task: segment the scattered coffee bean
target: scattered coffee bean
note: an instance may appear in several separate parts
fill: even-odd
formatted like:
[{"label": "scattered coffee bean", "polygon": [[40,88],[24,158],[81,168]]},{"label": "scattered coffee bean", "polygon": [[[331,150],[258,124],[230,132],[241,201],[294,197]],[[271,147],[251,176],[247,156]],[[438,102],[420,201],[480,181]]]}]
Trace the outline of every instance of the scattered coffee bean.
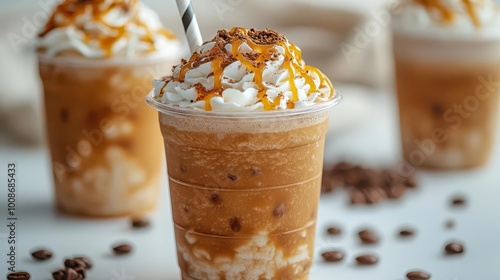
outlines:
[{"label": "scattered coffee bean", "polygon": [[83,267],[79,266],[73,269],[83,278],[81,279],[84,279],[86,278],[86,269]]},{"label": "scattered coffee bean", "polygon": [[453,207],[454,206],[463,206],[467,203],[466,202],[465,198],[460,197],[457,197],[453,198],[451,203]]},{"label": "scattered coffee bean", "polygon": [[445,222],[445,226],[447,229],[451,229],[455,227],[455,221],[450,219]]},{"label": "scattered coffee bean", "polygon": [[72,258],[76,261],[80,263],[83,263],[85,269],[91,269],[93,265],[90,259],[86,257],[74,257],[76,258]]},{"label": "scattered coffee bean", "polygon": [[363,244],[374,244],[378,242],[379,240],[378,236],[373,232],[369,230],[363,230],[359,232],[358,235],[360,239]]},{"label": "scattered coffee bean", "polygon": [[33,257],[34,258],[41,261],[50,259],[53,255],[52,252],[48,251],[49,250],[41,249],[43,250],[38,250],[31,253],[31,254]]},{"label": "scattered coffee bean", "polygon": [[150,223],[148,219],[144,217],[133,217],[131,220],[131,226],[134,228],[145,228],[150,226]]},{"label": "scattered coffee bean", "polygon": [[344,259],[344,253],[340,251],[330,251],[322,253],[322,255],[323,259],[327,262],[338,262]]},{"label": "scattered coffee bean", "polygon": [[447,255],[449,255],[462,254],[464,251],[464,246],[460,243],[453,242],[448,244],[445,247],[445,251]]},{"label": "scattered coffee bean", "polygon": [[70,268],[76,269],[76,268],[80,267],[84,269],[91,268],[87,265],[89,264],[86,262],[81,258],[76,258],[72,259],[66,259],[64,263],[64,266]]},{"label": "scattered coffee bean", "polygon": [[65,270],[57,270],[52,273],[52,276],[54,280],[60,280],[64,279],[64,278],[66,274],[65,275]]},{"label": "scattered coffee bean", "polygon": [[113,247],[113,250],[116,255],[122,255],[129,254],[132,250],[132,246],[128,244],[123,244]]},{"label": "scattered coffee bean", "polygon": [[31,277],[29,273],[27,272],[12,272],[14,273],[9,273],[7,276],[7,280],[29,280]]},{"label": "scattered coffee bean", "polygon": [[327,229],[327,233],[330,235],[340,235],[341,233],[341,229],[337,227],[330,227]]},{"label": "scattered coffee bean", "polygon": [[414,235],[414,231],[411,229],[402,229],[401,231],[400,229],[399,236],[402,237],[409,237]]},{"label": "scattered coffee bean", "polygon": [[213,192],[210,197],[211,201],[215,204],[218,204],[220,201],[220,197],[218,193],[214,192]]},{"label": "scattered coffee bean", "polygon": [[412,176],[405,178],[404,183],[404,185],[410,188],[415,188],[418,184],[416,178]]},{"label": "scattered coffee bean", "polygon": [[231,228],[233,232],[239,232],[241,229],[241,225],[238,218],[234,217],[230,219],[230,228]]},{"label": "scattered coffee bean", "polygon": [[398,199],[404,196],[404,195],[406,191],[406,186],[400,183],[395,184],[391,185],[390,185],[386,187],[386,189],[387,195],[389,199]]},{"label": "scattered coffee bean", "polygon": [[396,199],[400,198],[405,194],[407,189],[412,189],[417,187],[417,180],[414,176],[406,177],[402,176],[395,170],[381,170],[371,169],[342,162],[329,169],[324,169],[323,174],[321,190],[324,193],[331,192],[337,188],[345,188],[350,194],[351,204],[375,204],[387,199]]},{"label": "scattered coffee bean", "polygon": [[256,167],[252,167],[251,169],[251,173],[253,176],[257,176],[261,174],[262,172],[260,168]]},{"label": "scattered coffee bean", "polygon": [[66,259],[64,262],[64,266],[68,268],[74,268],[80,266],[80,263],[79,263],[73,259]]},{"label": "scattered coffee bean", "polygon": [[359,265],[372,265],[377,263],[378,261],[378,257],[375,257],[377,256],[366,254],[368,255],[361,255],[357,257],[356,256],[356,260],[358,264]]},{"label": "scattered coffee bean", "polygon": [[238,180],[238,177],[236,175],[232,174],[228,174],[227,178],[232,181],[234,181]]},{"label": "scattered coffee bean", "polygon": [[278,206],[277,205],[273,211],[273,215],[277,218],[282,218],[284,216],[285,212],[285,205],[282,203],[281,202]]},{"label": "scattered coffee bean", "polygon": [[425,272],[419,271],[413,271],[408,273],[407,273],[406,277],[410,280],[427,280],[431,278],[431,275]]},{"label": "scattered coffee bean", "polygon": [[71,268],[66,268],[53,272],[52,275],[54,280],[82,280],[83,278],[84,277],[75,270]]},{"label": "scattered coffee bean", "polygon": [[366,203],[366,199],[364,194],[361,191],[357,190],[353,190],[351,193],[350,201],[352,205],[360,204],[364,204]]}]

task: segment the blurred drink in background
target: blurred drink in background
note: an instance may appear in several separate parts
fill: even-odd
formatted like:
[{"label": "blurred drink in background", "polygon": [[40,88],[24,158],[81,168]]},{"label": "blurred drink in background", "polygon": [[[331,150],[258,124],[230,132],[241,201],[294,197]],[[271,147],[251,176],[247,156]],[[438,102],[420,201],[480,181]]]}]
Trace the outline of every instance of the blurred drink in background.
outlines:
[{"label": "blurred drink in background", "polygon": [[155,13],[137,1],[113,1],[94,0],[90,1],[65,1],[58,6],[39,38],[39,67],[44,89],[47,133],[53,166],[56,199],[58,208],[68,213],[96,216],[109,216],[139,214],[155,207],[158,199],[162,165],[163,149],[155,112],[144,103],[144,98],[152,87],[150,79],[169,70],[179,59],[176,39],[163,27]]},{"label": "blurred drink in background", "polygon": [[402,145],[405,159],[412,165],[438,169],[452,169],[477,167],[485,164],[491,155],[498,115],[500,87],[500,14],[492,2],[488,1],[472,4],[471,9],[467,12],[468,1],[458,1],[452,5],[445,1],[437,1],[435,6],[428,1],[413,1],[407,3],[402,13],[396,17],[393,25],[394,33],[394,47],[396,67],[396,88],[398,97]]}]

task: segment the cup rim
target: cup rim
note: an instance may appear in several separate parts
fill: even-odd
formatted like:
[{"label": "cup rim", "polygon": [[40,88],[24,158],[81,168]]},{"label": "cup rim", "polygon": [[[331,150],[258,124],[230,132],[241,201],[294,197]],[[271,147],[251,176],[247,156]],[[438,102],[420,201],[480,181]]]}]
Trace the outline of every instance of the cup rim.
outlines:
[{"label": "cup rim", "polygon": [[163,114],[181,116],[193,116],[207,118],[243,119],[254,118],[272,118],[286,116],[298,116],[306,114],[322,112],[339,104],[343,98],[341,94],[337,91],[335,91],[335,96],[330,100],[302,108],[282,110],[266,111],[225,112],[211,111],[198,110],[191,108],[185,108],[177,107],[162,103],[158,101],[154,98],[154,91],[151,91],[146,97],[146,102],[149,106]]}]

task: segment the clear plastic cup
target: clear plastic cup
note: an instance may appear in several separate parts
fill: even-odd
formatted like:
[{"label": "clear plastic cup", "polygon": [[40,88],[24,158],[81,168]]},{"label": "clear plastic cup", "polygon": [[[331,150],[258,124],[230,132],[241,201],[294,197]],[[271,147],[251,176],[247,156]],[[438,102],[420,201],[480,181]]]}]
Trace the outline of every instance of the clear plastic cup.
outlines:
[{"label": "clear plastic cup", "polygon": [[500,90],[500,38],[486,37],[478,31],[477,36],[441,36],[426,34],[415,34],[398,30],[394,35],[394,44],[396,75],[396,87],[398,99],[402,145],[404,158],[413,166],[437,169],[457,169],[478,167],[487,163],[492,151],[497,124]]},{"label": "clear plastic cup", "polygon": [[152,88],[151,79],[169,70],[178,59],[176,56],[147,58],[98,60],[79,57],[49,57],[39,54],[39,68],[44,90],[45,111],[48,143],[53,165],[56,202],[59,209],[67,213],[100,217],[138,214],[154,208],[157,203],[163,160],[161,152],[163,148],[156,119],[156,112],[144,104],[144,98]]},{"label": "clear plastic cup", "polygon": [[160,126],[165,144],[170,191],[179,265],[184,279],[249,279],[307,279],[313,256],[315,228],[322,173],[324,146],[328,120],[328,109],[340,102],[340,96],[331,101],[307,108],[282,111],[243,113],[227,113],[198,111],[172,107],[159,103],[150,94],[146,102],[159,111]]}]

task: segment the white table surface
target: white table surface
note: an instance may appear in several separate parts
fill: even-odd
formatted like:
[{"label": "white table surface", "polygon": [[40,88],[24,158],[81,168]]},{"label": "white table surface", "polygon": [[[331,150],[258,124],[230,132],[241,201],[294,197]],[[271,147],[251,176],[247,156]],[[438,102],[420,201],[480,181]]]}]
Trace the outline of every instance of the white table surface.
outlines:
[{"label": "white table surface", "polygon": [[[500,149],[496,149],[493,161],[485,168],[469,172],[447,173],[419,172],[420,189],[408,193],[402,200],[395,202],[385,202],[376,206],[350,207],[345,193],[339,192],[322,197],[320,205],[317,239],[317,254],[326,249],[339,248],[347,253],[346,259],[338,264],[324,263],[317,257],[311,275],[312,280],[326,279],[347,280],[367,279],[374,280],[402,280],[407,271],[414,269],[422,269],[431,273],[434,280],[496,280],[500,278],[500,223],[497,216],[500,211]],[[17,268],[27,270],[33,275],[32,279],[50,279],[51,271],[58,269],[65,258],[77,254],[90,256],[95,265],[86,279],[109,280],[178,280],[180,276],[176,261],[172,222],[167,187],[164,183],[159,209],[152,216],[152,228],[144,230],[131,230],[127,219],[92,220],[61,216],[53,210],[52,181],[47,150],[40,148],[24,148],[3,144],[0,148],[0,276],[6,274],[6,165],[10,160],[18,164],[17,249]],[[373,116],[361,126],[329,135],[326,151],[327,162],[347,159],[376,166],[395,164],[398,160],[398,141],[393,100],[379,101]],[[373,227],[382,237],[381,243],[374,246],[361,246],[355,237],[357,230],[363,226]],[[374,266],[361,268],[355,266],[353,259],[355,255],[364,252],[373,252],[381,257],[380,263]],[[464,241],[467,251],[463,256],[443,257],[443,245],[450,240]],[[134,253],[128,256],[114,257],[110,252],[111,243],[126,241],[134,245]],[[32,261],[29,251],[40,246],[50,248],[55,254],[51,261],[41,262]],[[453,194],[465,194],[468,198],[468,205],[463,209],[450,209],[449,200]],[[416,236],[407,240],[398,239],[395,232],[405,224],[418,229]],[[324,230],[327,224],[339,224],[344,230],[340,237],[326,237]],[[444,221],[452,217],[457,223],[454,229],[445,229]],[[350,102],[347,95],[344,102]]]}]

